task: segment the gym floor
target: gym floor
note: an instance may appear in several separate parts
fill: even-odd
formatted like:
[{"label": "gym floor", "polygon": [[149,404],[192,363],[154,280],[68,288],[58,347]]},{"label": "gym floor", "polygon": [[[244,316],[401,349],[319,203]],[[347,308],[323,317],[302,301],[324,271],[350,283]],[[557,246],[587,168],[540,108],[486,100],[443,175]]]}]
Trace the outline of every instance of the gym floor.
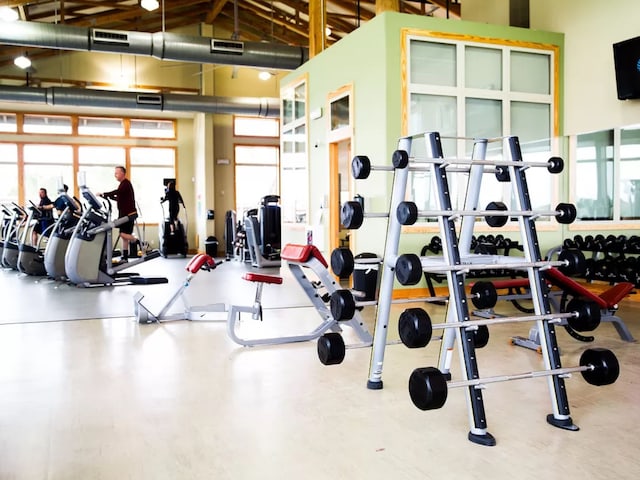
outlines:
[{"label": "gym floor", "polygon": [[[545,377],[490,384],[483,391],[489,431],[498,440],[495,447],[482,447],[467,441],[469,423],[464,391],[452,389],[442,410],[420,411],[410,401],[406,384],[413,368],[438,365],[439,342],[412,351],[400,344],[386,347],[382,391],[367,390],[370,348],[348,349],[343,364],[324,367],[317,359],[315,342],[248,348],[233,343],[226,334],[225,322],[177,322],[141,325],[133,317],[133,294],[140,289],[151,311],[158,311],[185,278],[184,258],[152,260],[138,269],[143,274],[169,276],[170,284],[82,289],[5,270],[0,272],[3,312],[0,322],[0,479],[38,480],[71,479],[279,479],[637,479],[640,475],[640,408],[640,352],[638,344],[621,341],[612,325],[605,323],[598,328],[594,345],[614,350],[622,369],[617,383],[603,387],[589,386],[577,372],[566,383],[572,418],[581,430],[572,432],[554,428],[545,421],[552,407]],[[263,272],[284,275],[284,285],[266,285],[263,293],[264,321],[242,320],[245,331],[288,335],[312,330],[321,320],[286,267]],[[529,324],[492,325],[490,343],[477,354],[482,377],[543,370],[542,355],[510,344],[510,337],[528,334]],[[225,262],[212,272],[198,272],[186,294],[193,306],[219,302],[252,305],[254,286],[239,278],[249,268],[238,262]],[[580,354],[587,346],[558,329],[563,366],[577,366]],[[640,302],[625,298],[618,311],[636,338],[640,339]],[[444,321],[445,306],[430,305],[428,309],[434,322]],[[373,332],[374,307],[366,307],[363,314]],[[495,310],[507,314],[516,312],[507,302],[500,302]],[[452,374],[457,379],[459,360],[455,353]],[[398,338],[392,321],[388,339]],[[393,307],[392,319],[407,305]]]}]

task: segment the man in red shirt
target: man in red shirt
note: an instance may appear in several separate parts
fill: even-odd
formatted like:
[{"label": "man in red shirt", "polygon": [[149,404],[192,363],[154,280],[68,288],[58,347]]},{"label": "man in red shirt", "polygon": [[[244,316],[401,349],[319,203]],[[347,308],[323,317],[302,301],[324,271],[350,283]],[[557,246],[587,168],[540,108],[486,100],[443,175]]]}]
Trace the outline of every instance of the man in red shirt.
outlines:
[{"label": "man in red shirt", "polygon": [[109,199],[116,200],[117,204],[119,217],[129,216],[130,220],[119,226],[119,235],[122,240],[122,257],[125,262],[128,258],[129,250],[129,243],[135,244],[139,241],[132,235],[135,221],[137,214],[134,190],[132,184],[126,177],[126,167],[116,165],[114,175],[119,184],[117,189],[109,192],[105,192],[99,195]]}]

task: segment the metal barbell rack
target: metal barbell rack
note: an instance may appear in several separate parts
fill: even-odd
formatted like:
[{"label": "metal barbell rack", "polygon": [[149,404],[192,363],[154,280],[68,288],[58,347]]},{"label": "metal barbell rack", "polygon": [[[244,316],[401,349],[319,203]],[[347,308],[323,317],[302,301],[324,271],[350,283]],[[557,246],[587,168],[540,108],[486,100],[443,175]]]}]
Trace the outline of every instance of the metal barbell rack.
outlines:
[{"label": "metal barbell rack", "polygon": [[[441,267],[436,269],[445,273],[449,290],[449,300],[447,307],[446,322],[457,326],[443,330],[438,370],[449,376],[453,345],[457,342],[463,380],[465,384],[470,425],[469,440],[482,445],[495,445],[495,438],[488,432],[482,392],[474,386],[480,377],[473,335],[473,323],[465,324],[471,320],[465,289],[465,275],[468,269],[462,265],[462,259],[469,256],[470,244],[476,217],[483,214],[517,216],[524,246],[524,258],[510,266],[526,271],[530,284],[535,316],[526,320],[535,321],[541,334],[541,347],[545,371],[554,372],[562,369],[554,327],[558,320],[552,313],[548,297],[548,288],[541,273],[551,265],[541,257],[534,219],[541,215],[532,210],[525,174],[528,167],[546,165],[551,173],[558,173],[562,168],[562,161],[528,163],[523,161],[518,138],[511,136],[502,139],[506,160],[494,162],[485,161],[488,139],[475,139],[471,160],[465,161],[444,159],[440,136],[436,131],[401,138],[397,146],[410,158],[412,142],[420,138],[425,141],[427,161],[436,194],[436,209],[432,212],[437,216],[443,252]],[[382,389],[382,371],[395,273],[401,225],[396,215],[384,215],[388,217],[387,237],[383,259],[375,330],[367,388]],[[486,166],[491,164],[497,165],[507,172],[515,200],[511,211],[477,211],[482,176]],[[569,430],[577,430],[571,418],[563,375],[547,375],[552,409],[546,420],[554,426]],[[463,210],[453,212],[447,178],[448,168],[452,163],[469,165],[469,178]],[[408,163],[395,168],[390,212],[396,212],[405,195],[408,173],[411,168]],[[459,238],[454,222],[461,217]],[[425,264],[421,270],[430,272],[429,265]],[[462,212],[470,215],[458,215]]]}]

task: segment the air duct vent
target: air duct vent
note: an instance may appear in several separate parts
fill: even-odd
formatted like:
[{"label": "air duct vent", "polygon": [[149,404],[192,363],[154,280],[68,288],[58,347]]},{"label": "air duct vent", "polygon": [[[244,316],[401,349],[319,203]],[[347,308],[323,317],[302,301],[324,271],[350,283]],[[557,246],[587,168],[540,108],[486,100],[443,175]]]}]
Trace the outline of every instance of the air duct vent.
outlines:
[{"label": "air duct vent", "polygon": [[162,105],[163,101],[162,100],[162,94],[138,94],[136,100],[137,104],[152,105]]},{"label": "air duct vent", "polygon": [[92,41],[97,44],[110,45],[129,45],[129,41],[128,32],[122,31],[107,30],[91,29]]},{"label": "air duct vent", "polygon": [[211,39],[211,52],[229,55],[242,55],[244,51],[244,43],[242,42],[226,40]]}]

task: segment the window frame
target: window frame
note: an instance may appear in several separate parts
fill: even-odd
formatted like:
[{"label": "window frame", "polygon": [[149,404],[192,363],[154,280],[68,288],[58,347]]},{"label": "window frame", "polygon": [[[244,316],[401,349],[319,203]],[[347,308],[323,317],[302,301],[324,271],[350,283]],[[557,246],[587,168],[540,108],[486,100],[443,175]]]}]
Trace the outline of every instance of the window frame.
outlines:
[{"label": "window frame", "polygon": [[[403,71],[402,92],[402,134],[407,135],[420,132],[412,132],[410,127],[413,94],[438,95],[455,99],[455,120],[456,130],[455,137],[467,137],[466,106],[467,99],[496,100],[501,101],[501,137],[511,135],[512,121],[511,110],[514,102],[524,102],[536,104],[549,105],[549,153],[558,151],[562,145],[558,138],[559,124],[559,47],[555,45],[505,40],[435,32],[428,32],[411,29],[403,29],[401,62]],[[414,41],[430,42],[437,44],[451,45],[455,50],[455,85],[429,85],[412,83],[411,70],[411,46]],[[549,77],[548,82],[549,92],[545,94],[511,91],[510,63],[512,52],[521,52],[546,55],[549,59]],[[468,49],[486,48],[501,52],[502,80],[502,89],[482,89],[466,87],[465,57]],[[468,158],[469,141],[462,138],[450,141],[452,147],[445,151],[445,155],[457,158]],[[452,191],[458,192],[452,200],[453,204],[461,208],[464,202],[465,187],[455,177],[461,175],[450,175]],[[549,202],[555,202],[558,196],[559,183],[555,175],[549,175]],[[508,182],[501,185],[502,197],[494,199],[511,204],[511,190]],[[404,227],[410,229],[426,228],[437,232],[436,223],[420,221],[413,227]],[[541,228],[554,229],[551,220],[541,219]],[[527,152],[523,147],[523,156],[527,161]],[[516,229],[515,225],[505,227]]]}]

